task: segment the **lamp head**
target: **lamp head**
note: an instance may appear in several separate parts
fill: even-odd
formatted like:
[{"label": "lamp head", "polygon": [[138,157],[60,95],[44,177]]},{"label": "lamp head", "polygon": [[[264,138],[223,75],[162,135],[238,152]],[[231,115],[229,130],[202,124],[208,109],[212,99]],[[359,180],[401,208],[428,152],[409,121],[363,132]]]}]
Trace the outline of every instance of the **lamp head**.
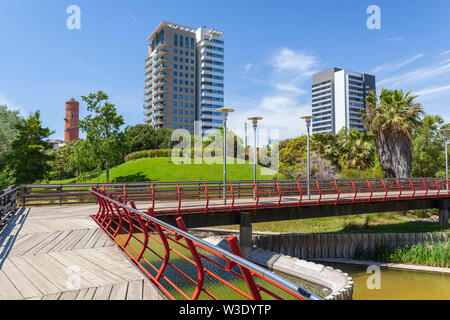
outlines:
[{"label": "lamp head", "polygon": [[442,129],[441,131],[443,134],[446,140],[447,139],[450,137],[450,129]]},{"label": "lamp head", "polygon": [[312,120],[318,118],[315,116],[304,116],[300,118],[307,121],[306,122],[307,127],[308,127],[312,124],[311,123]]},{"label": "lamp head", "polygon": [[257,127],[258,121],[264,119],[261,117],[251,117],[247,119],[251,121],[252,121],[253,125],[253,126],[256,130]]}]

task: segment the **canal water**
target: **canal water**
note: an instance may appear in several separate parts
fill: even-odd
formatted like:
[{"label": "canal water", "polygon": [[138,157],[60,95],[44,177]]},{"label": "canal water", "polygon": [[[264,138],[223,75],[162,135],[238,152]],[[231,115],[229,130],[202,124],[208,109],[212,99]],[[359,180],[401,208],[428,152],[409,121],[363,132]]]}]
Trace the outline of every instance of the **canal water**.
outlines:
[{"label": "canal water", "polygon": [[[369,289],[367,283],[369,278],[374,273],[367,273],[367,267],[347,264],[330,264],[325,264],[349,274],[353,278],[354,284],[353,299],[358,300],[450,300],[450,275],[446,274],[394,270],[382,268],[380,280],[381,289]],[[248,292],[247,286],[243,280],[233,276],[228,272],[214,264],[224,265],[224,261],[199,249],[200,253],[210,258],[214,263],[204,261],[204,266],[221,279],[243,291]],[[243,296],[206,273],[205,278],[205,287],[211,294],[220,299],[231,300],[242,300]],[[197,269],[190,263],[173,253],[177,252],[192,259],[189,252],[185,248],[172,244],[171,262],[176,269],[183,270],[190,279],[197,279]],[[189,280],[182,276],[174,268],[168,267],[164,273],[168,280],[175,283],[184,292],[190,297],[196,289]],[[279,273],[283,277],[305,289],[323,298],[330,294],[329,290],[318,285],[287,275]],[[160,268],[162,261],[157,256],[163,257],[164,253],[163,246],[154,240],[150,246],[154,252],[146,251],[144,258],[155,267]],[[183,299],[183,296],[163,279],[161,282],[176,299]],[[269,289],[286,299],[293,298],[277,288],[269,285]],[[156,275],[155,270],[148,264],[142,263],[152,275]],[[207,300],[212,298],[202,292],[199,300]],[[132,239],[131,243],[135,248],[139,248],[140,244]],[[238,267],[232,268],[236,273],[240,273]],[[260,284],[266,286],[261,280],[256,280]],[[263,293],[263,298],[272,298]]]},{"label": "canal water", "polygon": [[381,268],[380,289],[369,289],[367,283],[369,278],[374,273],[367,273],[367,267],[347,264],[326,264],[330,266],[339,269],[348,274],[353,278],[354,284],[354,291],[353,296],[354,300],[450,300],[450,275],[446,274],[397,270]]}]

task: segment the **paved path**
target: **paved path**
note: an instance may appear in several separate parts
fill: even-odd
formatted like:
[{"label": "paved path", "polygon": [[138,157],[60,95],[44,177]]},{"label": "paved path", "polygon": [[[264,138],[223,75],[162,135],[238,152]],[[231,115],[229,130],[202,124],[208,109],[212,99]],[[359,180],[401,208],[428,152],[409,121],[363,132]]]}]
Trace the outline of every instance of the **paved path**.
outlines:
[{"label": "paved path", "polygon": [[0,235],[0,300],[48,299],[71,300],[79,299],[120,300],[146,300],[165,299],[160,293],[128,259],[115,244],[89,216],[97,211],[97,205],[77,206],[34,208],[20,209],[14,217],[10,219],[7,226]]}]

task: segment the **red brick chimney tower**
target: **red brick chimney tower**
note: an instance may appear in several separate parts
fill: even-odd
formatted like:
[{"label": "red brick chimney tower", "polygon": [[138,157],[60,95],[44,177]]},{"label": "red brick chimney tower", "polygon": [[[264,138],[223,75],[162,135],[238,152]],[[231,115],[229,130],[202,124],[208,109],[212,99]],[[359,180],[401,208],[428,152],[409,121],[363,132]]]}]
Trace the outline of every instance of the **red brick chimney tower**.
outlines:
[{"label": "red brick chimney tower", "polygon": [[77,127],[78,122],[79,118],[79,104],[73,97],[72,99],[66,102],[65,125],[65,142],[70,142],[79,138],[79,130]]}]

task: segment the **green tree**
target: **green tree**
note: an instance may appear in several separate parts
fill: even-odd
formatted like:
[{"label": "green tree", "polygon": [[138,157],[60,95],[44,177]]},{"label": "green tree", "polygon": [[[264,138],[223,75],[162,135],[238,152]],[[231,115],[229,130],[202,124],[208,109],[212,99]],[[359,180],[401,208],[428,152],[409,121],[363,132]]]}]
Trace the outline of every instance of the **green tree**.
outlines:
[{"label": "green tree", "polygon": [[359,130],[355,129],[349,131],[344,127],[337,136],[341,136],[338,150],[341,155],[343,166],[347,169],[354,169],[365,170],[374,166],[375,158],[375,148],[372,141],[373,138],[369,135],[361,133]]},{"label": "green tree", "polygon": [[379,160],[382,168],[388,177],[401,178],[410,177],[412,168],[412,159],[411,140],[413,130],[420,126],[420,115],[422,112],[422,108],[420,104],[413,102],[418,96],[414,96],[409,92],[405,94],[400,90],[394,90],[382,89],[379,99],[374,91],[371,91],[366,99],[366,108],[362,116],[367,131],[374,136],[374,140]]},{"label": "green tree", "polygon": [[106,177],[108,182],[110,181],[109,174],[110,165],[118,164],[123,160],[126,146],[123,135],[120,129],[124,122],[123,116],[118,114],[114,104],[108,102],[109,96],[100,90],[96,93],[92,93],[87,96],[82,96],[82,100],[88,104],[87,110],[92,113],[79,121],[78,126],[82,131],[86,133],[86,141],[89,152],[96,160],[97,158],[99,164],[106,166]]},{"label": "green tree", "polygon": [[[76,177],[79,167],[77,161],[75,157],[77,154],[79,149],[84,142],[83,140],[77,139],[65,145],[54,152],[52,152],[52,159],[49,163],[51,170],[48,177],[51,180],[59,180]],[[84,163],[87,159],[83,159]]]},{"label": "green tree", "polygon": [[131,126],[127,127],[124,132],[124,137],[127,142],[128,146],[128,153],[147,150],[160,149],[168,149],[170,144],[170,139],[173,131],[165,128],[155,129],[151,126],[146,124],[138,124],[140,125]]},{"label": "green tree", "polygon": [[47,172],[50,168],[48,164],[52,157],[45,152],[53,147],[46,140],[53,132],[48,128],[43,128],[40,118],[40,112],[38,111],[28,117],[25,121],[17,123],[14,127],[18,130],[18,134],[11,146],[11,152],[5,157],[9,168],[15,172],[15,179],[17,184],[32,183],[38,180],[43,179]]},{"label": "green tree", "polygon": [[4,161],[5,156],[11,151],[11,146],[18,134],[18,129],[17,131],[16,125],[23,122],[23,118],[20,116],[18,111],[11,111],[5,106],[0,105],[0,171],[6,164]]},{"label": "green tree", "polygon": [[444,143],[444,139],[440,130],[445,127],[443,118],[437,115],[426,115],[421,122],[421,126],[414,131],[412,138],[412,156],[413,160],[412,169],[412,176],[417,177],[435,177],[441,174],[445,177],[445,160]]}]

